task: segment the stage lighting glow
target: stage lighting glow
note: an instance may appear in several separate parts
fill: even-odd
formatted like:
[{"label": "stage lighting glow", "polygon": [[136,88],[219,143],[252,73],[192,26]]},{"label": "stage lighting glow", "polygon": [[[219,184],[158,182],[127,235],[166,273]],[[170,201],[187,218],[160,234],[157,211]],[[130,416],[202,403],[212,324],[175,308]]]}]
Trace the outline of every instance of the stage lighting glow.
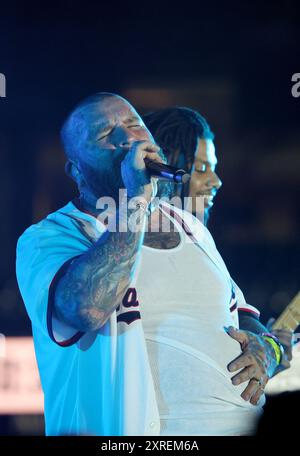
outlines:
[{"label": "stage lighting glow", "polygon": [[5,349],[0,358],[0,414],[38,414],[43,413],[43,395],[40,383],[32,337],[5,337]]}]

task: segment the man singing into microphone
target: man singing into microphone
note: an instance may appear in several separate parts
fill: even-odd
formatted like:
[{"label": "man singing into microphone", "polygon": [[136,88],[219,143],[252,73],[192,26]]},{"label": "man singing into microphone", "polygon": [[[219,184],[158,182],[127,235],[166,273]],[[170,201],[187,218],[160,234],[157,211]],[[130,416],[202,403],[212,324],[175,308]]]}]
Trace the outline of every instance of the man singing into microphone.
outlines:
[{"label": "man singing into microphone", "polygon": [[[145,169],[145,158],[164,163],[163,155],[134,108],[124,99],[114,94],[100,93],[85,100],[74,109],[63,126],[62,137],[67,157],[66,172],[77,184],[80,196],[40,222],[28,228],[19,239],[17,250],[17,279],[31,321],[36,354],[45,400],[46,435],[239,435],[253,432],[254,423],[264,401],[262,395],[256,406],[245,399],[250,390],[261,387],[274,372],[279,361],[275,348],[261,336],[248,333],[248,344],[243,344],[243,330],[234,339],[234,333],[227,334],[223,328],[235,324],[234,284],[207,229],[199,221],[192,233],[193,216],[163,202],[150,214],[149,207],[156,193],[156,182]],[[100,197],[116,202],[115,229],[101,216],[103,209],[97,203]],[[236,358],[242,370],[233,383],[227,367]],[[143,246],[143,230],[148,217],[159,235],[146,237]],[[133,230],[129,222],[137,211],[142,222],[139,230]],[[125,188],[128,195],[119,202],[119,190]],[[165,233],[161,227],[167,220],[172,229]],[[249,357],[253,357],[250,370],[246,364]],[[245,387],[243,381],[249,382],[246,393],[241,397]],[[132,203],[127,206],[127,196]],[[202,273],[199,278],[198,266]]]}]

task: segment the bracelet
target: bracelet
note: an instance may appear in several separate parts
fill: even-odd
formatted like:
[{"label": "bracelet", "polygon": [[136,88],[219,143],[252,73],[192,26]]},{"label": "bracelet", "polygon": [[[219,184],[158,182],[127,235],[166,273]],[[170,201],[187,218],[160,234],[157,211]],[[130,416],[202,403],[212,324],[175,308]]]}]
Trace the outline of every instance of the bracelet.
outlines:
[{"label": "bracelet", "polygon": [[271,344],[275,352],[277,365],[279,365],[281,362],[283,357],[284,351],[284,349],[278,338],[274,335],[270,333],[262,333],[261,336],[267,341]]},{"label": "bracelet", "polygon": [[148,203],[146,199],[142,197],[136,196],[138,197],[134,197],[130,198],[127,204],[128,204],[128,209],[130,209],[136,211],[137,211],[142,214],[146,214],[147,216],[151,215],[150,208],[150,204],[152,203]]},{"label": "bracelet", "polygon": [[150,215],[149,205],[145,203],[146,202],[140,200],[136,203],[135,210],[140,210],[144,213],[148,215]]}]

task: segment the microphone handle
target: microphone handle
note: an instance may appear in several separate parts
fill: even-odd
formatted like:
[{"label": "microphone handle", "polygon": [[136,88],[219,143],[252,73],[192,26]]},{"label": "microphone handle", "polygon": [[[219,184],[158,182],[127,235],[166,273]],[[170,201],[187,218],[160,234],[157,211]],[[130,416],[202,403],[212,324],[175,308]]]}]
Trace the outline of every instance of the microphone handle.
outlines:
[{"label": "microphone handle", "polygon": [[151,160],[147,156],[144,160],[147,169],[153,177],[157,177],[164,180],[171,180],[177,183],[186,183],[190,180],[190,175],[183,169],[178,168]]}]

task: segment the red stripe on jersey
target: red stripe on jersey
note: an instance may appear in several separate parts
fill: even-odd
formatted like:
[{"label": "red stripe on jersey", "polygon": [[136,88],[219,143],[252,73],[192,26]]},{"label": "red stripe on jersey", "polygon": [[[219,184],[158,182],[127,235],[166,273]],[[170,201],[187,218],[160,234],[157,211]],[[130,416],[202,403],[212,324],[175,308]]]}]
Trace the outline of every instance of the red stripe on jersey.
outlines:
[{"label": "red stripe on jersey", "polygon": [[251,309],[239,307],[238,310],[238,311],[242,311],[254,314],[254,315],[259,317],[260,313],[259,315],[259,312],[257,312]]},{"label": "red stripe on jersey", "polygon": [[62,347],[68,347],[72,345],[78,341],[84,334],[84,332],[79,331],[75,333],[72,337],[64,341],[57,341],[54,335],[52,325],[52,319],[54,303],[54,297],[56,286],[58,281],[62,276],[66,270],[68,265],[76,258],[81,255],[79,255],[67,260],[59,269],[53,278],[50,285],[49,290],[48,296],[47,317],[47,327],[50,338],[57,344]]}]

